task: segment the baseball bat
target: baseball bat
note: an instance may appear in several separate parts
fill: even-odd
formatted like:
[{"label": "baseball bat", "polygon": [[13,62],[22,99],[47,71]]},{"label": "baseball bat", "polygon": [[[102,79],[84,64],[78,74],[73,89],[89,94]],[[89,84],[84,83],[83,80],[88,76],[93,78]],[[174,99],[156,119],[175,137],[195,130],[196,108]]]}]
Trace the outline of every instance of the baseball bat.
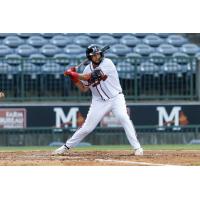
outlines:
[{"label": "baseball bat", "polygon": [[[88,59],[86,59],[74,68],[76,68],[76,70],[83,65],[85,65],[88,61]],[[111,47],[109,45],[105,45],[107,46],[104,46],[101,50],[103,53]]]}]

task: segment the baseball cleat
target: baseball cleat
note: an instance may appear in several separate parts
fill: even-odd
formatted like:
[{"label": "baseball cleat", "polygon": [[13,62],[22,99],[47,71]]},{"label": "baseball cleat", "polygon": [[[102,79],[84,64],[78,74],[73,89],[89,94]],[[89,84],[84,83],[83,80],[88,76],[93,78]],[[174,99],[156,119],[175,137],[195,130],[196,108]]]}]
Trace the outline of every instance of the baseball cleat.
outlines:
[{"label": "baseball cleat", "polygon": [[51,153],[53,154],[51,155],[61,155],[63,154],[68,150],[70,149],[65,145],[63,145],[57,149]]},{"label": "baseball cleat", "polygon": [[139,148],[135,150],[135,156],[143,156],[143,148]]}]

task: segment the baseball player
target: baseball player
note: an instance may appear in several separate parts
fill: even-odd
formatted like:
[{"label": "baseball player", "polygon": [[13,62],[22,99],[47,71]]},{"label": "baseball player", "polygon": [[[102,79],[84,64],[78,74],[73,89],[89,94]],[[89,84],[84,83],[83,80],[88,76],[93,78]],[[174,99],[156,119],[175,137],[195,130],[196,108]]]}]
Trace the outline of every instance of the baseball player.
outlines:
[{"label": "baseball player", "polygon": [[134,154],[138,156],[143,155],[143,150],[140,145],[139,141],[137,139],[135,129],[127,113],[126,104],[115,65],[113,63],[110,59],[104,57],[104,53],[100,47],[96,45],[89,45],[86,50],[86,55],[90,62],[85,68],[82,74],[76,72],[76,68],[73,67],[64,72],[64,76],[69,76],[73,82],[82,92],[86,92],[90,89],[92,93],[92,102],[90,107],[85,121],[81,128],[77,130],[71,138],[67,140],[65,144],[53,152],[54,155],[58,154],[62,154],[73,147],[80,143],[88,134],[92,132],[107,112],[112,111],[115,116],[119,120],[123,127],[126,133],[128,139],[130,143],[134,150]]}]

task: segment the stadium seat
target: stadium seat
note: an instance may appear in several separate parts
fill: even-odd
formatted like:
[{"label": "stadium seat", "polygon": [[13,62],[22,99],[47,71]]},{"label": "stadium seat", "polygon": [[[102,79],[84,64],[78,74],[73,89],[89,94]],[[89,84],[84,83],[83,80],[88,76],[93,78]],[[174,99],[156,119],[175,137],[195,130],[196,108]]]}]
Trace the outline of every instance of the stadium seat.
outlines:
[{"label": "stadium seat", "polygon": [[36,36],[32,36],[28,38],[27,42],[28,44],[33,46],[34,47],[38,48],[43,46],[44,45],[48,43],[48,41],[41,36],[39,35],[34,35]]},{"label": "stadium seat", "polygon": [[129,53],[132,52],[130,47],[125,46],[127,45],[120,44],[116,44],[110,47],[112,48],[110,49],[112,53],[114,53],[118,55],[119,56],[124,56]]},{"label": "stadium seat", "polygon": [[85,48],[80,47],[79,45],[74,44],[70,44],[68,45],[64,48],[64,52],[68,54],[77,56],[78,54],[85,53]]},{"label": "stadium seat", "polygon": [[54,35],[50,41],[53,45],[55,45],[59,47],[64,47],[69,44],[73,42],[72,41],[70,37],[63,35],[55,35],[55,37]]},{"label": "stadium seat", "polygon": [[179,50],[175,47],[169,44],[161,44],[157,49],[158,52],[162,53],[166,56],[169,56],[178,51]]},{"label": "stadium seat", "polygon": [[86,58],[86,54],[85,53],[81,53],[76,56],[78,60],[79,59],[81,61],[85,60]]},{"label": "stadium seat", "polygon": [[189,43],[190,44],[185,44],[181,46],[183,47],[180,47],[180,51],[187,54],[191,55],[195,55],[196,53],[200,52],[200,47],[199,49],[198,45]]},{"label": "stadium seat", "polygon": [[29,57],[30,60],[32,64],[37,65],[42,65],[46,63],[47,62],[47,58],[42,54],[37,53],[35,54],[31,54]]},{"label": "stadium seat", "polygon": [[59,54],[54,55],[54,57],[53,57],[56,63],[62,65],[66,66],[67,65],[69,64],[69,56],[67,54],[63,53],[59,53]]},{"label": "stadium seat", "polygon": [[134,48],[134,52],[135,52],[144,56],[148,56],[149,54],[154,52],[154,48],[153,48],[148,45],[144,44],[139,44]]},{"label": "stadium seat", "polygon": [[113,45],[117,43],[117,39],[116,39],[110,35],[102,35],[95,41],[100,45]]},{"label": "stadium seat", "polygon": [[54,62],[48,62],[42,66],[42,73],[47,74],[54,74],[52,75],[57,74],[63,74],[63,73],[65,69],[63,66],[61,66],[58,64]]},{"label": "stadium seat", "polygon": [[118,62],[116,66],[117,72],[118,70],[119,78],[124,79],[134,79],[134,74],[135,70],[133,65],[130,64],[132,63],[126,62]]},{"label": "stadium seat", "polygon": [[181,77],[183,72],[183,70],[181,66],[181,65],[178,64],[174,62],[168,61],[170,62],[166,62],[162,67],[163,72],[166,74],[175,74],[179,77]]},{"label": "stadium seat", "polygon": [[13,52],[13,50],[12,49],[5,45],[0,45],[0,57],[3,57],[7,55],[8,54],[14,53]]},{"label": "stadium seat", "polygon": [[142,56],[140,54],[136,53],[130,53],[126,54],[126,61],[131,63],[133,65],[140,65],[142,61]]},{"label": "stadium seat", "polygon": [[75,37],[73,41],[74,41],[74,43],[80,46],[85,47],[86,47],[91,44],[94,43],[94,40],[90,37],[86,35],[79,35]]},{"label": "stadium seat", "polygon": [[16,36],[18,34],[14,33],[0,33],[0,38],[6,38],[8,36]]},{"label": "stadium seat", "polygon": [[174,46],[175,46],[179,47],[188,42],[188,40],[182,36],[180,35],[170,35],[166,40],[168,43]]},{"label": "stadium seat", "polygon": [[105,57],[111,59],[115,65],[116,63],[117,65],[117,63],[119,59],[117,55],[113,53],[109,52],[108,51],[105,55]]},{"label": "stadium seat", "polygon": [[165,39],[170,35],[172,34],[170,33],[155,33],[155,34],[164,39]]},{"label": "stadium seat", "polygon": [[142,63],[142,64],[138,66],[138,73],[140,73],[140,75],[152,75],[156,77],[159,75],[160,71],[160,67],[151,62],[147,61],[145,62]]},{"label": "stadium seat", "polygon": [[164,54],[157,52],[153,52],[155,53],[151,53],[149,56],[151,62],[159,66],[164,64],[166,60],[166,58]]},{"label": "stadium seat", "polygon": [[128,33],[110,33],[113,37],[119,39],[127,34]]},{"label": "stadium seat", "polygon": [[26,45],[21,45],[15,50],[17,54],[21,55],[23,57],[28,57],[32,54],[37,52],[37,50],[33,47],[30,45],[28,45],[24,44]]},{"label": "stadium seat", "polygon": [[174,53],[172,57],[173,57],[173,61],[178,64],[182,67],[182,72],[187,73],[185,72],[189,73],[193,71],[192,70],[194,63],[193,61],[195,60],[189,56],[187,56],[189,55],[181,52],[176,52],[178,53]]},{"label": "stadium seat", "polygon": [[186,54],[181,52],[177,52],[172,55],[173,59],[173,61],[177,63],[182,65],[183,64],[188,64],[190,60],[189,56]]},{"label": "stadium seat", "polygon": [[156,47],[163,43],[163,38],[162,40],[159,36],[151,34],[152,35],[147,35],[143,40],[144,43],[153,47]]},{"label": "stadium seat", "polygon": [[144,37],[149,34],[146,33],[133,33],[136,37],[140,38],[144,38]]},{"label": "stadium seat", "polygon": [[200,52],[199,52],[195,54],[195,59],[196,57],[199,61],[200,59]]},{"label": "stadium seat", "polygon": [[7,74],[9,70],[10,66],[9,64],[0,60],[0,75],[3,74]]},{"label": "stadium seat", "polygon": [[17,33],[18,36],[24,39],[26,39],[30,37],[35,35],[39,35],[39,33]]},{"label": "stadium seat", "polygon": [[48,57],[52,57],[56,54],[61,52],[61,49],[54,45],[50,44],[45,44],[47,45],[42,46],[40,50],[40,52],[44,55]]},{"label": "stadium seat", "polygon": [[140,39],[139,39],[136,37],[132,35],[127,35],[123,36],[120,40],[120,43],[126,45],[130,47],[133,47],[140,43]]},{"label": "stadium seat", "polygon": [[24,40],[17,36],[8,36],[3,40],[3,44],[4,44],[12,48],[14,48],[18,47],[18,46],[23,44],[24,42]]},{"label": "stadium seat", "polygon": [[6,62],[11,65],[18,65],[22,63],[22,57],[20,55],[16,54],[12,53],[14,54],[9,54],[5,56]]},{"label": "stadium seat", "polygon": [[101,36],[103,34],[101,33],[87,33],[85,34],[92,38],[97,38]]},{"label": "stadium seat", "polygon": [[41,36],[45,38],[49,39],[55,36],[56,35],[60,34],[58,33],[40,33]]},{"label": "stadium seat", "polygon": [[9,78],[11,78],[13,77],[9,75],[11,75],[18,74],[21,70],[20,66],[12,66],[7,63],[3,62],[0,61],[0,74],[7,74]]},{"label": "stadium seat", "polygon": [[24,62],[23,66],[23,70],[24,74],[25,74],[28,75],[26,74],[33,76],[34,78],[36,74],[41,74],[41,66],[39,66],[29,62]]}]

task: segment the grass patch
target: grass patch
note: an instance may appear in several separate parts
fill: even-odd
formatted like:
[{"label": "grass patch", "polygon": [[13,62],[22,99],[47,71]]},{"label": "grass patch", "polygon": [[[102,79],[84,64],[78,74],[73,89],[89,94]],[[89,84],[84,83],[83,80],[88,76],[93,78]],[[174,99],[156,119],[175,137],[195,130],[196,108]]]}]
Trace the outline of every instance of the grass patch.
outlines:
[{"label": "grass patch", "polygon": [[[144,150],[200,150],[200,145],[184,145],[182,144],[178,145],[174,144],[176,145],[143,145]],[[1,146],[0,148],[0,152],[4,152],[23,151],[43,151],[51,151],[55,149],[56,149],[56,147],[44,146],[22,146],[18,147],[10,146],[9,147]],[[93,146],[81,147],[77,147],[73,150],[84,151],[88,150],[86,151],[102,150],[106,151],[107,150],[130,150],[132,149],[130,145],[91,145]]]}]

